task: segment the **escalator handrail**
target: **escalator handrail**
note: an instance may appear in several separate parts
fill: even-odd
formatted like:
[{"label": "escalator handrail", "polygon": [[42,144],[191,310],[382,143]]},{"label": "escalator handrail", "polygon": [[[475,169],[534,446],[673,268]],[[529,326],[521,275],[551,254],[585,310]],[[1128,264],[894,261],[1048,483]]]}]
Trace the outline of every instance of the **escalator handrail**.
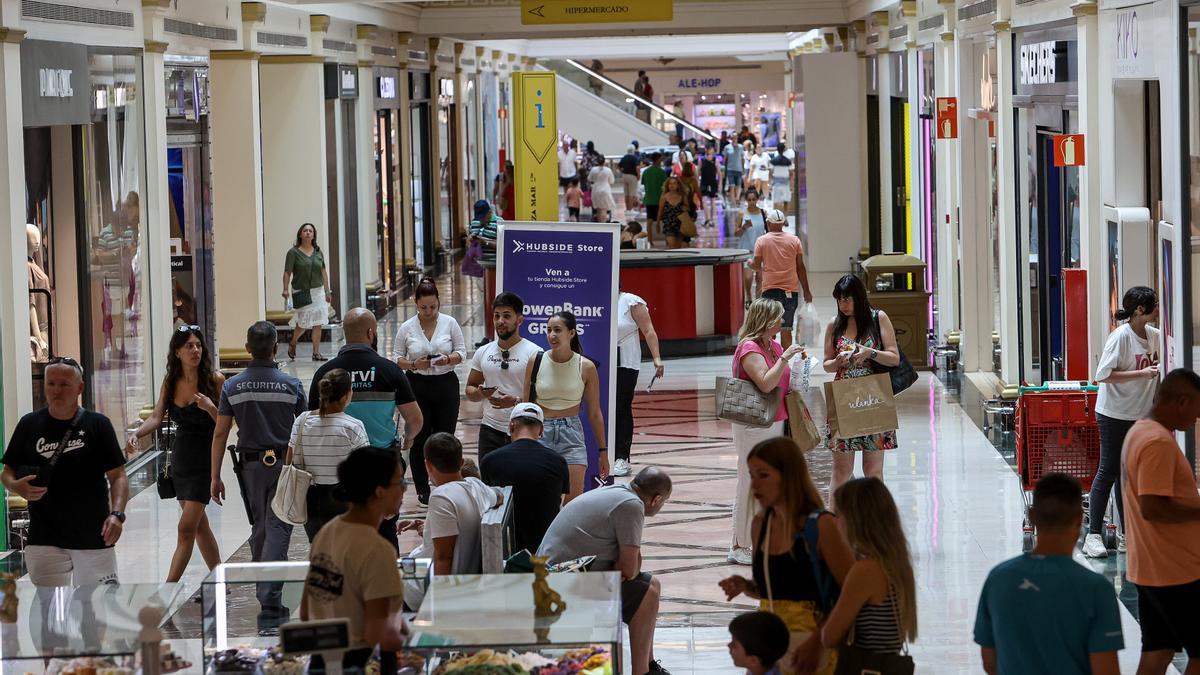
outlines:
[{"label": "escalator handrail", "polygon": [[636,94],[631,90],[575,60],[567,58],[565,62],[582,71],[590,77],[598,80],[614,88],[625,96],[643,104],[659,112],[675,122],[682,125],[709,140],[715,141],[716,137],[712,133],[689,122],[650,100]]}]

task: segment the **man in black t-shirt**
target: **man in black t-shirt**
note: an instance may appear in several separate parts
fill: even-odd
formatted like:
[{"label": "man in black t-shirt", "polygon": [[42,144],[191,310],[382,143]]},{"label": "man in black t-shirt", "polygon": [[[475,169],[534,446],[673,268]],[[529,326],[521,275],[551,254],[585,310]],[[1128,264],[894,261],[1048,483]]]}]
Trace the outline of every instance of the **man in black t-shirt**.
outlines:
[{"label": "man in black t-shirt", "polygon": [[31,582],[39,586],[66,586],[116,582],[116,556],[113,547],[122,534],[129,488],[124,466],[125,457],[111,423],[104,415],[84,409],[77,404],[84,387],[83,370],[74,359],[53,359],[45,369],[44,384],[47,407],[27,414],[17,423],[2,460],[4,466],[0,479],[5,489],[29,501],[30,529],[24,554]]},{"label": "man in black t-shirt", "polygon": [[559,512],[563,495],[569,493],[570,483],[566,460],[539,442],[543,430],[544,416],[542,409],[535,404],[526,402],[515,405],[510,416],[511,443],[489,453],[481,460],[481,476],[489,486],[513,486],[514,536],[516,550],[525,549],[533,553],[537,551],[547,530]]}]

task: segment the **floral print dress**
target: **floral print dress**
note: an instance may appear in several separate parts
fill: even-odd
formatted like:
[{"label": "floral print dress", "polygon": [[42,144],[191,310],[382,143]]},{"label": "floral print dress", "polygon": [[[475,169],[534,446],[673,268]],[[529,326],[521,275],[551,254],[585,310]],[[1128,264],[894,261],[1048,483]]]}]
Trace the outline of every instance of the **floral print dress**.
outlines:
[{"label": "floral print dress", "polygon": [[[896,431],[889,431],[880,434],[842,439],[828,436],[825,444],[834,452],[874,452],[897,449]],[[875,375],[868,361],[861,365],[850,364],[836,373],[835,380]],[[838,338],[837,347],[838,352],[846,350],[853,345],[854,341],[843,335]],[[875,337],[872,333],[860,343],[865,347],[871,349],[881,349],[882,345],[876,346]]]}]

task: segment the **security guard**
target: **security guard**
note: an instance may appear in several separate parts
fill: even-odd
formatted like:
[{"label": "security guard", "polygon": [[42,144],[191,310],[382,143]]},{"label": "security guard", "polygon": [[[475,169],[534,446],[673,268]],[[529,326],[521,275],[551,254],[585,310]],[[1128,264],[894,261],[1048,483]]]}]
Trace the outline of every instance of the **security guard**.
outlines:
[{"label": "security guard", "polygon": [[[213,500],[220,505],[225,496],[225,488],[221,479],[221,467],[232,425],[238,423],[238,440],[234,459],[245,503],[253,523],[250,541],[252,561],[287,561],[292,526],[279,520],[270,507],[280,473],[295,418],[306,409],[306,398],[300,380],[281,371],[274,360],[277,346],[277,331],[272,323],[259,320],[248,329],[245,347],[253,357],[247,369],[225,381],[211,451]],[[260,622],[285,621],[291,612],[282,605],[282,584],[259,584],[257,594],[261,607]]]}]

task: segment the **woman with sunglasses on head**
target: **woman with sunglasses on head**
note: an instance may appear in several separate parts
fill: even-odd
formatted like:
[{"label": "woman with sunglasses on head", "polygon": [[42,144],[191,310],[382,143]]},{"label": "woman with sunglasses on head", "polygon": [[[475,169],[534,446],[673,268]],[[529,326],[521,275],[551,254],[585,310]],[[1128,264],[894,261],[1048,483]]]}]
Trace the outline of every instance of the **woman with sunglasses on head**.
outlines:
[{"label": "woman with sunglasses on head", "polygon": [[[1126,435],[1135,422],[1148,414],[1152,406],[1158,383],[1160,350],[1162,342],[1160,330],[1150,325],[1158,321],[1160,312],[1156,292],[1151,288],[1140,286],[1128,289],[1122,298],[1122,307],[1113,317],[1121,323],[1110,333],[1099,361],[1095,376],[1099,386],[1096,402],[1096,415],[1099,429],[1100,465],[1091,486],[1089,501],[1089,526],[1083,549],[1085,556],[1095,558],[1107,557],[1108,550],[1103,537],[1104,518],[1111,493],[1115,493],[1116,508],[1120,516],[1124,516],[1120,478],[1122,449]],[[1122,549],[1122,533],[1118,539],[1118,552]]]},{"label": "woman with sunglasses on head", "polygon": [[566,459],[570,478],[570,491],[564,499],[564,505],[582,493],[588,465],[588,456],[580,414],[586,404],[588,420],[599,447],[599,474],[602,479],[609,475],[605,420],[600,405],[600,383],[597,364],[583,356],[574,313],[563,311],[552,315],[546,323],[546,334],[550,350],[539,355],[528,364],[525,378],[523,399],[541,405],[545,416],[542,444]]},{"label": "woman with sunglasses on head", "polygon": [[283,298],[290,301],[295,313],[289,323],[293,329],[288,351],[289,359],[295,359],[299,339],[304,331],[311,330],[314,361],[326,361],[325,357],[320,353],[322,327],[329,319],[328,298],[331,294],[328,272],[322,252],[317,242],[315,226],[306,222],[298,230],[294,246],[287,253],[283,278]]},{"label": "woman with sunglasses on head", "polygon": [[444,432],[454,435],[459,415],[459,381],[454,368],[465,361],[465,341],[460,324],[451,316],[440,312],[440,300],[435,282],[430,277],[423,277],[413,293],[418,313],[405,321],[398,330],[393,347],[393,359],[406,373],[425,421],[410,450],[410,464],[419,502],[427,505],[430,491],[429,480],[425,469],[423,449],[426,441],[433,433]]},{"label": "woman with sunglasses on head", "polygon": [[218,546],[204,509],[210,499],[211,465],[211,448],[224,376],[213,368],[211,356],[199,326],[184,325],[175,330],[169,344],[167,370],[154,411],[128,439],[130,450],[136,451],[140,439],[156,430],[168,415],[176,426],[173,445],[170,450],[170,474],[178,500],[183,510],[177,529],[177,541],[166,582],[176,582],[181,578],[190,560],[194,546],[198,545],[203,559],[210,570],[221,562]]}]

